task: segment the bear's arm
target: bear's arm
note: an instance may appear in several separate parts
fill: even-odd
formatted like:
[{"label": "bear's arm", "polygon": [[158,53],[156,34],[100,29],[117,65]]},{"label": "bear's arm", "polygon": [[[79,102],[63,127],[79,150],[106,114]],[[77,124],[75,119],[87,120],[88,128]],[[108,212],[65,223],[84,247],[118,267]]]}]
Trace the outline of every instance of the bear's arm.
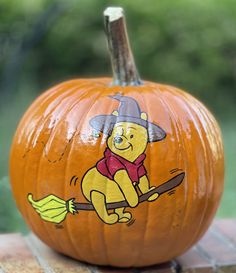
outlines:
[{"label": "bear's arm", "polygon": [[149,191],[150,189],[149,181],[147,176],[146,175],[142,175],[144,176],[140,177],[138,186],[140,190],[142,193],[143,194]]},{"label": "bear's arm", "polygon": [[145,165],[141,165],[138,170],[138,174],[139,178],[140,178],[147,174],[147,172],[144,166]]},{"label": "bear's arm", "polygon": [[122,170],[117,171],[114,176],[114,179],[116,183],[117,183],[123,194],[130,207],[136,207],[138,204],[138,195],[131,181],[127,172],[127,171],[122,169]]}]

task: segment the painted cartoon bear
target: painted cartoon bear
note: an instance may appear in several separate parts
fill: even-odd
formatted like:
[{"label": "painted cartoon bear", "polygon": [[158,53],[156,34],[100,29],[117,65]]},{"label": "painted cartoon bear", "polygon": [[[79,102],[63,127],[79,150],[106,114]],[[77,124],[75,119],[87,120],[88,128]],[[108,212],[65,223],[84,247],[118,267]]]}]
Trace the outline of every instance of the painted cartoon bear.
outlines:
[{"label": "painted cartoon bear", "polygon": [[[104,152],[104,157],[99,160],[96,164],[85,173],[81,181],[82,193],[89,202],[87,203],[77,203],[73,197],[66,201],[52,193],[35,201],[32,193],[27,194],[27,198],[29,202],[43,220],[57,224],[64,221],[68,213],[74,215],[80,210],[95,210],[100,219],[106,224],[110,224],[131,222],[132,214],[124,209],[127,207],[136,207],[139,202],[156,200],[158,196],[175,188],[181,184],[185,175],[184,171],[178,174],[169,180],[156,187],[151,187],[144,164],[145,156],[145,151],[148,143],[163,140],[166,136],[165,131],[157,125],[148,121],[146,113],[142,112],[136,100],[130,97],[119,94],[109,97],[119,101],[119,108],[109,115],[100,115],[93,117],[90,121],[91,126],[98,134],[102,133],[107,136],[106,141],[107,146]],[[70,182],[77,176],[74,175]],[[181,169],[176,168],[176,170],[181,171]]]},{"label": "painted cartoon bear", "polygon": [[[154,142],[162,140],[167,136],[164,130],[157,125],[152,123],[147,120],[147,114],[141,111],[137,101],[130,97],[118,94],[110,97],[120,102],[119,108],[110,115],[100,115],[95,117],[90,120],[90,124],[97,132],[102,133],[108,136],[106,141],[107,147],[104,153],[104,157],[98,161],[96,165],[87,171],[82,180],[82,191],[87,200],[91,202],[98,215],[103,222],[110,224],[128,222],[132,217],[131,213],[126,211],[124,207],[115,209],[111,213],[106,209],[106,204],[126,200],[131,208],[138,206],[138,197],[137,186],[143,195],[156,187],[150,187],[146,169],[144,168],[145,152],[147,146],[149,142]],[[158,193],[155,193],[149,197],[148,201],[153,201],[158,198]]]}]

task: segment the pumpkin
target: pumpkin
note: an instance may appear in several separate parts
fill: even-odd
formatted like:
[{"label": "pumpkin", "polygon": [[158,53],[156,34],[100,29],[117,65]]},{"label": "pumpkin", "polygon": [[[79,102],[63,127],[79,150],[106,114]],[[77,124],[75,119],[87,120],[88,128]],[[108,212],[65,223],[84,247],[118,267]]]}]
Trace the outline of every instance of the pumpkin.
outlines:
[{"label": "pumpkin", "polygon": [[197,242],[203,235],[211,223],[217,209],[223,188],[224,160],[221,133],[216,121],[204,105],[191,95],[175,87],[140,80],[134,62],[128,41],[123,11],[119,8],[108,8],[105,12],[105,23],[114,76],[113,80],[109,78],[76,79],[65,82],[51,88],[34,101],[21,120],[13,140],[10,159],[10,174],[13,193],[18,207],[27,224],[38,237],[53,249],[76,259],[98,265],[108,265],[122,267],[139,267],[165,262],[183,253]]}]

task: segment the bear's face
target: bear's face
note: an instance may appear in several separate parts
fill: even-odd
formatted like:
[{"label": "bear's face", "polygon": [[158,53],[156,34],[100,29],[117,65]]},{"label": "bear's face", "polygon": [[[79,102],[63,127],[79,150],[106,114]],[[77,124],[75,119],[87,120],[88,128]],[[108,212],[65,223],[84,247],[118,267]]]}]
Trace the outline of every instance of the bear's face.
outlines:
[{"label": "bear's face", "polygon": [[147,144],[148,140],[148,136],[147,131],[143,126],[133,123],[129,122],[117,122],[112,130],[112,134],[108,137],[107,142],[107,144],[110,150],[114,153],[132,162],[140,155],[145,151]]}]

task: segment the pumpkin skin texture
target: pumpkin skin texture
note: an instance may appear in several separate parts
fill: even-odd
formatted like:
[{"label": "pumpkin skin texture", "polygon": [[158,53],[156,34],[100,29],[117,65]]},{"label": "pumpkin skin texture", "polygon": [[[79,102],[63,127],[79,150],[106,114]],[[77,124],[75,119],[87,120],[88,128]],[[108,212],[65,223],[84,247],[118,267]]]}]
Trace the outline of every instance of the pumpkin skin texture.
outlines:
[{"label": "pumpkin skin texture", "polygon": [[[224,163],[221,132],[212,114],[194,97],[174,87],[148,82],[138,86],[110,86],[112,79],[107,78],[97,79],[78,79],[62,83],[52,88],[37,98],[24,115],[17,129],[12,146],[10,160],[10,174],[13,193],[18,207],[27,224],[40,239],[57,251],[82,261],[100,265],[109,265],[121,267],[144,266],[165,262],[183,253],[199,240],[211,223],[217,209],[223,189]],[[134,208],[129,208],[134,220],[132,224],[120,223],[109,225],[103,222],[94,211],[79,211],[78,215],[69,214],[59,227],[53,223],[43,220],[27,200],[28,193],[32,193],[36,200],[52,194],[66,200],[73,198],[83,203],[88,202],[82,192],[81,183],[84,174],[102,158],[107,145],[107,136],[101,133],[99,138],[93,135],[93,129],[89,123],[92,118],[99,115],[109,115],[118,108],[119,102],[108,97],[117,93],[134,98],[143,112],[147,113],[148,120],[158,125],[166,131],[166,137],[162,141],[147,143],[146,156],[144,163],[151,186],[156,187],[171,178],[176,168],[185,171],[185,177],[181,185],[176,188],[173,194],[163,194],[152,202],[143,202]],[[78,177],[76,182],[70,183],[72,176]]]}]

